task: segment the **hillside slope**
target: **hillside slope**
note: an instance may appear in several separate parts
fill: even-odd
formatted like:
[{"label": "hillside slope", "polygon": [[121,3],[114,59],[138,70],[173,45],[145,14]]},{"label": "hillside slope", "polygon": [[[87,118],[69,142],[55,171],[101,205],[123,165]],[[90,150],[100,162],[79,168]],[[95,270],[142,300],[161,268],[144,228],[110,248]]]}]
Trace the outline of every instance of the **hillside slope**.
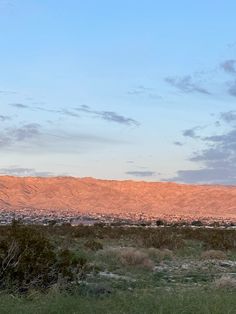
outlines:
[{"label": "hillside slope", "polygon": [[128,213],[135,214],[144,213],[150,216],[174,215],[179,216],[204,217],[221,217],[225,219],[236,219],[236,187],[197,185],[188,185],[172,183],[126,181],[102,180],[90,178],[54,177],[49,178],[27,177],[23,178],[6,176],[0,176],[0,209],[11,210],[19,210],[25,208],[31,208],[35,210],[43,210],[47,211],[54,210],[60,211],[69,210],[73,213],[94,213],[115,214],[124,215]]}]

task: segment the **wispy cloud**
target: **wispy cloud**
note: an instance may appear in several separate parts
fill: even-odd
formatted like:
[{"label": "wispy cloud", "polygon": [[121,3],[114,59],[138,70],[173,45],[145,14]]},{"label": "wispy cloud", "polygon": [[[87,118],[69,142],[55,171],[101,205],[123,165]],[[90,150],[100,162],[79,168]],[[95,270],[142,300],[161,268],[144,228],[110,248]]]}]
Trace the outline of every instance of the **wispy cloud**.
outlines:
[{"label": "wispy cloud", "polygon": [[230,111],[226,112],[222,112],[220,115],[220,119],[227,123],[232,123],[236,122],[236,111]]},{"label": "wispy cloud", "polygon": [[11,120],[11,117],[6,115],[0,115],[0,121],[3,122]]},{"label": "wispy cloud", "polygon": [[194,152],[188,159],[192,162],[196,163],[199,167],[199,169],[181,170],[177,171],[177,176],[167,179],[170,181],[176,181],[190,183],[205,183],[232,184],[236,184],[236,126],[234,123],[236,120],[236,114],[233,110],[228,112],[224,112],[220,114],[220,121],[228,124],[231,128],[231,129],[220,134],[206,136],[196,137],[194,133],[189,135],[195,140],[197,139],[201,141],[204,148]]},{"label": "wispy cloud", "polygon": [[8,105],[10,105],[10,106],[20,109],[29,109],[31,108],[27,105],[20,103],[13,103]]},{"label": "wispy cloud", "polygon": [[229,83],[228,93],[232,96],[236,97],[236,80],[234,81]]},{"label": "wispy cloud", "polygon": [[17,94],[17,92],[16,91],[4,90],[0,90],[0,94],[6,95],[10,95]]},{"label": "wispy cloud", "polygon": [[17,141],[23,141],[27,139],[32,139],[30,138],[38,137],[41,133],[41,125],[36,123],[29,123],[31,124],[26,124],[20,127],[16,128],[12,128],[8,129],[8,133]]},{"label": "wispy cloud", "polygon": [[127,144],[125,140],[118,139],[107,136],[87,133],[80,133],[73,131],[68,132],[63,129],[58,129],[46,128],[37,123],[30,123],[21,125],[2,128],[0,135],[0,151],[19,151],[31,153],[41,152],[64,153],[62,154],[68,153],[77,152],[83,153],[92,150],[96,150],[102,147],[112,146],[116,145]]},{"label": "wispy cloud", "polygon": [[71,111],[67,109],[61,109],[59,113],[63,114],[61,115],[66,115],[72,117],[78,118],[81,116],[75,112]]},{"label": "wispy cloud", "polygon": [[140,85],[138,86],[133,88],[128,91],[127,94],[133,96],[147,96],[148,98],[155,99],[161,99],[162,97],[156,93],[155,89],[150,87],[145,87],[144,85]]},{"label": "wispy cloud", "polygon": [[210,95],[210,93],[207,89],[202,87],[200,84],[201,83],[194,82],[192,76],[188,75],[187,76],[179,77],[169,77],[165,78],[165,81],[172,86],[185,93],[193,93],[197,92],[203,94]]},{"label": "wispy cloud", "polygon": [[226,73],[232,74],[236,74],[236,61],[235,59],[231,59],[229,60],[225,60],[222,64],[221,62],[221,66]]},{"label": "wispy cloud", "polygon": [[196,134],[196,131],[200,129],[202,127],[197,126],[190,129],[187,129],[183,131],[183,136],[185,137],[189,137],[195,139],[200,138],[200,136]]},{"label": "wispy cloud", "polygon": [[133,95],[139,95],[148,93],[154,90],[153,89],[153,88],[146,87],[142,85],[140,85],[134,88],[129,90],[128,93],[128,94]]},{"label": "wispy cloud", "polygon": [[50,109],[38,106],[36,107],[32,107],[33,110],[36,110],[44,112],[59,114],[64,116],[68,116],[78,118],[80,117],[76,112],[69,110],[65,108],[57,109]]},{"label": "wispy cloud", "polygon": [[188,183],[193,184],[197,183],[200,184],[215,184],[230,185],[234,185],[236,182],[236,168],[234,167],[230,169],[218,168],[206,168],[195,170],[181,170],[177,172],[177,176],[169,179],[168,180],[164,179],[164,181],[172,181]]},{"label": "wispy cloud", "polygon": [[236,47],[236,42],[231,42],[229,43],[228,43],[227,47],[231,49],[232,48]]},{"label": "wispy cloud", "polygon": [[177,146],[183,146],[184,144],[182,142],[178,141],[174,141],[174,143],[173,144]]},{"label": "wispy cloud", "polygon": [[140,125],[140,123],[134,119],[130,118],[131,117],[126,117],[113,111],[94,110],[88,106],[84,105],[71,109],[63,108],[57,109],[51,108],[47,108],[40,106],[30,106],[25,104],[19,103],[13,103],[9,105],[18,109],[47,112],[70,117],[79,118],[80,116],[79,112],[80,113],[85,113],[91,115],[96,118],[102,119],[109,122],[112,122],[129,126],[136,126],[136,127]]},{"label": "wispy cloud", "polygon": [[39,124],[33,123],[29,123],[31,124],[25,124],[21,126],[17,127],[11,127],[1,131],[0,138],[0,148],[5,147],[7,147],[13,145],[17,143],[23,142],[40,136],[41,132],[41,127]]},{"label": "wispy cloud", "polygon": [[9,105],[18,109],[27,109],[35,111],[40,111],[44,112],[53,113],[70,116],[70,117],[74,117],[78,118],[79,116],[76,112],[69,110],[65,108],[59,109],[54,109],[46,108],[38,106],[30,106],[25,104],[17,103],[12,103],[14,104],[9,104]]},{"label": "wispy cloud", "polygon": [[131,176],[140,177],[150,177],[155,175],[156,173],[153,171],[127,171],[126,174]]},{"label": "wispy cloud", "polygon": [[0,168],[0,174],[3,175],[21,176],[29,176],[46,177],[52,176],[55,175],[51,172],[47,171],[38,171],[33,168],[26,168],[15,166],[11,166],[7,168]]},{"label": "wispy cloud", "polygon": [[[230,74],[235,76],[236,74],[236,59],[230,59],[226,60],[220,64],[221,68],[223,69],[225,73]],[[228,94],[234,97],[236,97],[236,79],[235,79],[231,81],[226,83],[227,89]]]},{"label": "wispy cloud", "polygon": [[99,111],[91,109],[89,106],[83,105],[82,106],[75,108],[75,110],[89,114],[96,118],[98,118],[111,122],[113,122],[130,126],[139,126],[140,124],[139,122],[133,119],[116,113],[117,112],[109,111]]},{"label": "wispy cloud", "polygon": [[24,104],[18,103],[14,103],[9,105],[18,109],[27,109],[35,111],[39,111],[57,114],[70,117],[79,118],[80,116],[77,112],[82,112],[88,114],[93,115],[93,117],[102,119],[111,122],[113,122],[130,126],[139,126],[140,124],[139,122],[133,119],[119,114],[113,111],[100,111],[91,109],[89,106],[83,105],[80,106],[73,109],[69,109],[65,108],[57,109],[46,108],[39,106],[29,106]]}]

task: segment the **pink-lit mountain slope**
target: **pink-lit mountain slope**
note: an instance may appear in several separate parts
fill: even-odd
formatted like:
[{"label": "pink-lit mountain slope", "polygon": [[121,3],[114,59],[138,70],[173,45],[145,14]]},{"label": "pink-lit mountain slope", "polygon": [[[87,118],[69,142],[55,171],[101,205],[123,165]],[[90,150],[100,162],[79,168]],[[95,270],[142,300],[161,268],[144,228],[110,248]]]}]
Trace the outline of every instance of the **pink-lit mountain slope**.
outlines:
[{"label": "pink-lit mountain slope", "polygon": [[210,217],[236,220],[236,187],[199,185],[189,185],[170,183],[127,181],[101,180],[90,178],[55,177],[45,178],[25,177],[27,178],[5,176],[0,176],[0,210],[19,210],[25,208],[30,208],[36,210],[44,210],[48,213],[50,210],[63,211],[68,210],[72,213],[91,213],[114,214],[126,217],[128,213],[136,215],[143,213],[149,216],[159,217],[166,216],[192,217],[195,218],[201,217],[205,218]]}]

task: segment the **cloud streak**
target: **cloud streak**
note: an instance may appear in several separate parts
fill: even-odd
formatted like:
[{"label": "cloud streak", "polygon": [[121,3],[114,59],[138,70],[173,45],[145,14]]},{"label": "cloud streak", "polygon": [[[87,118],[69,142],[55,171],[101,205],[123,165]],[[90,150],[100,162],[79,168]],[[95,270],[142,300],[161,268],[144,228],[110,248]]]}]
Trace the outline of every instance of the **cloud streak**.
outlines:
[{"label": "cloud streak", "polygon": [[82,106],[75,108],[75,110],[91,115],[96,118],[102,119],[106,121],[113,122],[129,126],[139,126],[140,124],[139,122],[133,119],[116,113],[117,112],[109,111],[99,111],[91,109],[89,106],[83,105]]},{"label": "cloud streak", "polygon": [[166,77],[165,80],[168,84],[174,87],[182,92],[187,93],[195,93],[195,92],[207,95],[210,95],[210,92],[206,89],[202,87],[199,83],[194,82],[192,76],[188,75],[187,76],[179,77]]},{"label": "cloud streak", "polygon": [[150,177],[155,175],[156,173],[153,171],[127,171],[126,174],[131,176],[140,177]]},{"label": "cloud streak", "polygon": [[142,85],[140,85],[132,89],[130,89],[127,93],[128,95],[133,96],[147,96],[148,98],[155,99],[161,99],[162,97],[156,93],[154,88],[146,87]]},{"label": "cloud streak", "polygon": [[47,177],[55,175],[51,172],[45,171],[37,171],[33,168],[25,168],[16,166],[12,166],[8,168],[0,168],[0,174],[2,175],[19,176],[23,176],[21,177],[27,176],[31,176],[36,177],[34,176],[41,177]]},{"label": "cloud streak", "polygon": [[0,115],[0,121],[3,122],[11,120],[11,117],[9,116],[4,115]]},{"label": "cloud streak", "polygon": [[102,119],[109,122],[112,122],[129,126],[139,126],[140,124],[139,122],[133,119],[119,114],[113,111],[100,111],[91,109],[89,106],[83,105],[80,106],[73,109],[74,110],[69,110],[65,108],[59,109],[52,109],[44,108],[39,106],[35,107],[31,107],[27,105],[19,103],[14,103],[16,104],[11,104],[9,105],[18,109],[29,109],[35,111],[41,111],[45,112],[58,114],[71,117],[78,118],[80,117],[80,113],[79,115],[78,112],[85,113],[91,115],[93,115],[93,117]]},{"label": "cloud streak", "polygon": [[31,108],[27,105],[19,103],[11,103],[13,104],[9,104],[9,105],[18,109],[29,109]]},{"label": "cloud streak", "polygon": [[0,94],[5,95],[14,95],[18,93],[15,91],[4,90],[0,90]]},{"label": "cloud streak", "polygon": [[34,107],[33,105],[32,107],[24,104],[18,103],[12,103],[14,104],[9,104],[9,105],[18,109],[27,109],[35,111],[40,111],[44,112],[53,113],[70,116],[70,117],[74,117],[78,118],[80,116],[77,113],[64,108],[60,109],[51,109],[45,108],[38,106]]}]

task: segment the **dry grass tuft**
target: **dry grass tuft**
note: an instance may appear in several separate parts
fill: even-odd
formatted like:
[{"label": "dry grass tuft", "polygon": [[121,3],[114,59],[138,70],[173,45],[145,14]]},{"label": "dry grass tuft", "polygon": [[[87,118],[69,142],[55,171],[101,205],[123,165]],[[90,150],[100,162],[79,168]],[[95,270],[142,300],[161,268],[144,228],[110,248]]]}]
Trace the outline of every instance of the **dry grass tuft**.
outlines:
[{"label": "dry grass tuft", "polygon": [[201,258],[205,260],[216,259],[220,260],[224,260],[228,258],[227,257],[226,253],[220,250],[208,250],[206,251],[205,251],[201,254]]},{"label": "dry grass tuft", "polygon": [[215,280],[214,283],[215,288],[220,289],[236,289],[236,279],[231,277],[232,276],[226,275],[222,276],[222,277]]},{"label": "dry grass tuft", "polygon": [[148,247],[147,252],[150,258],[159,261],[168,260],[172,260],[174,259],[174,255],[173,251],[172,251],[168,249],[162,249],[162,250],[154,248],[149,248]]},{"label": "dry grass tuft", "polygon": [[125,248],[120,251],[120,260],[123,265],[128,266],[137,266],[149,269],[153,269],[154,265],[153,261],[150,259],[148,255],[134,248]]},{"label": "dry grass tuft", "polygon": [[147,253],[132,247],[116,247],[114,248],[110,247],[98,252],[96,254],[100,261],[110,265],[117,265],[117,262],[122,264],[122,266],[131,266],[143,268],[152,270],[155,265],[154,264],[154,263]]}]

